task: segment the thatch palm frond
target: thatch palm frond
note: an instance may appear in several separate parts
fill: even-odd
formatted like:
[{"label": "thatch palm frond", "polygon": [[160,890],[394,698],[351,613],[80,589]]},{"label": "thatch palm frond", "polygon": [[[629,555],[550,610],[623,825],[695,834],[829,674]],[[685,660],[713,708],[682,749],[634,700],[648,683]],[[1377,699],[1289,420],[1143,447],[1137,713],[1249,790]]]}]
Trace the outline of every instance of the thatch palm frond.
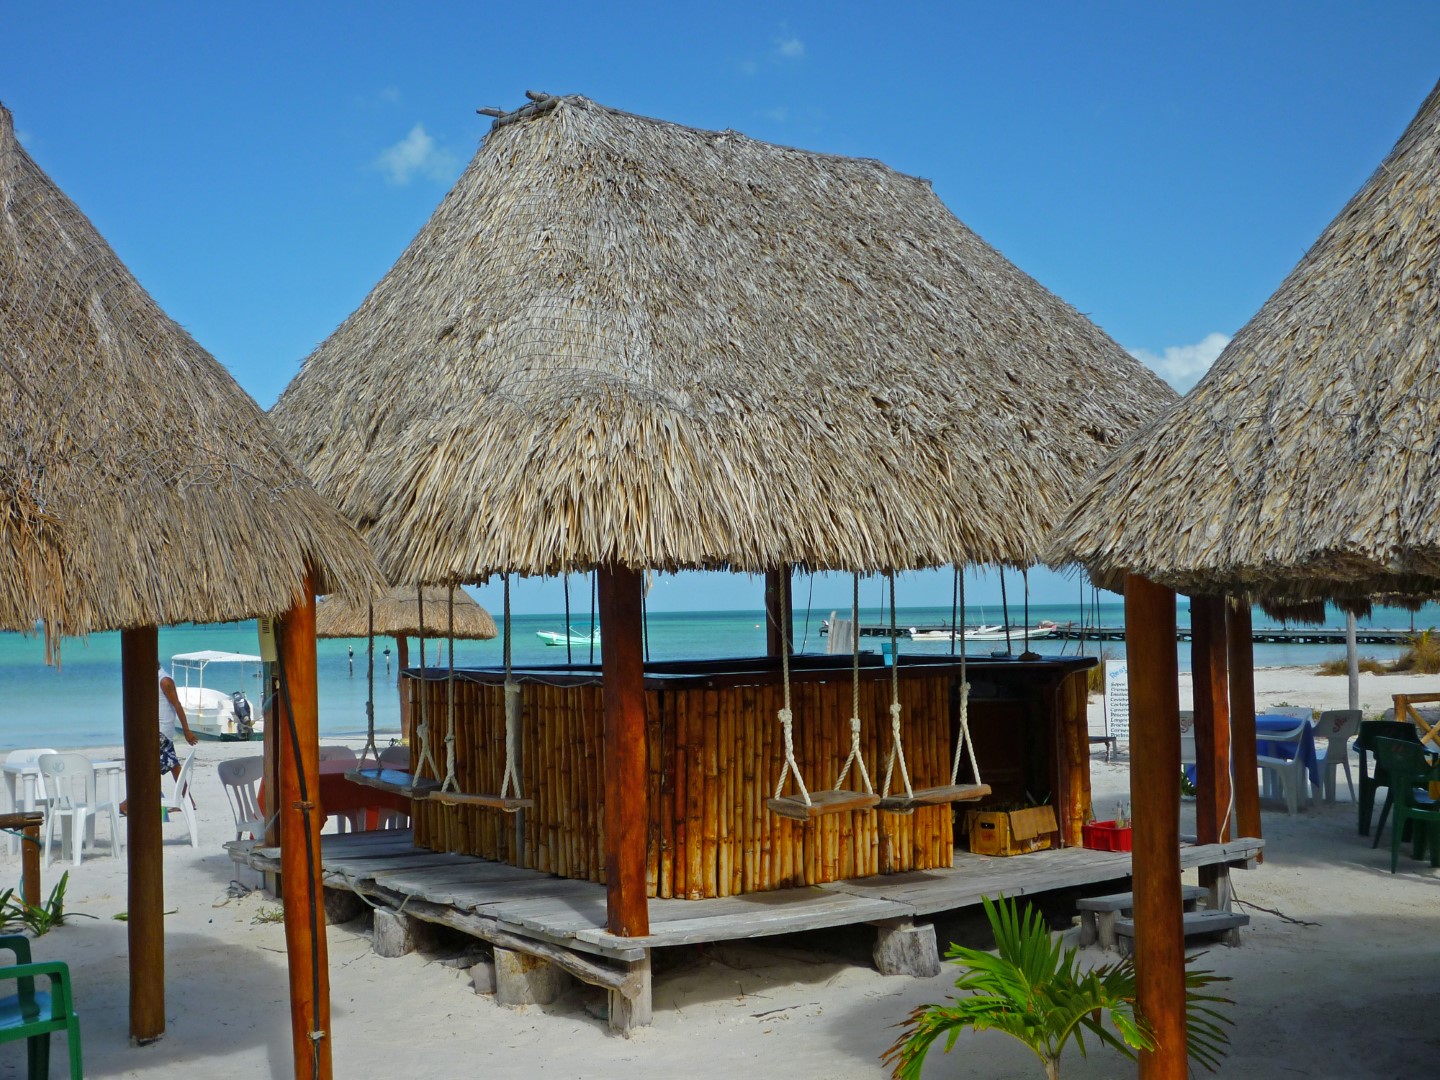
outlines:
[{"label": "thatch palm frond", "polygon": [[424,589],[423,619],[421,604],[415,587],[391,588],[373,600],[373,608],[366,603],[339,596],[325,597],[316,606],[316,635],[321,638],[364,638],[371,632],[373,610],[373,634],[402,637],[420,637],[441,638],[452,636],[459,639],[493,639],[498,633],[493,617],[463,589],[456,587],[453,597],[454,624],[452,629],[449,616],[451,600],[446,588],[428,587]]},{"label": "thatch palm frond", "polygon": [[307,361],[272,413],[314,482],[367,532],[392,580],[476,581],[496,572],[551,574],[616,562],[634,567],[763,570],[785,563],[868,571],[970,561],[1028,564],[1080,480],[1140,422],[1168,404],[1174,395],[1083,316],[1020,271],[955,218],[926,183],[871,161],[826,156],[629,115],[578,97],[539,97],[523,118],[500,121],[429,222],[353,315]]},{"label": "thatch palm frond", "polygon": [[191,621],[220,621],[285,610],[299,597],[307,567],[321,590],[366,592],[379,580],[373,560],[352,527],[321,499],[291,461],[261,411],[221,365],[155,304],[91,224],[18,143],[10,113],[0,105],[0,506],[12,506],[5,529],[24,531],[24,520],[44,525],[30,536],[49,545],[39,564],[33,547],[0,548],[0,624],[29,626],[44,618],[48,633],[84,634],[90,630]]},{"label": "thatch palm frond", "polygon": [[1057,531],[1049,557],[1082,562],[1099,585],[1115,588],[1132,572],[1185,591],[1272,596],[1284,601],[1406,593],[1423,596],[1440,594],[1440,519],[1433,494],[1440,489],[1440,407],[1434,363],[1440,352],[1440,91],[1437,85],[1380,168],[1341,211],[1262,308],[1233,339],[1203,379],[1170,414],[1144,427],[1102,466]]}]

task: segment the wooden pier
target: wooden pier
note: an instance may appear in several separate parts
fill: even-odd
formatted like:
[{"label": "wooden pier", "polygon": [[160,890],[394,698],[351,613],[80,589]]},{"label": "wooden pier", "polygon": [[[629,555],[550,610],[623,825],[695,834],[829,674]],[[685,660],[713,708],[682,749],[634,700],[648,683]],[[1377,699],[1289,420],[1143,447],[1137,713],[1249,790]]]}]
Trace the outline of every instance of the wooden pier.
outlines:
[{"label": "wooden pier", "polygon": [[[602,884],[565,878],[476,857],[437,852],[415,847],[409,829],[323,835],[321,857],[325,887],[352,892],[391,912],[451,927],[500,947],[538,957],[611,994],[611,1027],[647,1022],[651,1012],[650,949],[751,938],[847,925],[874,924],[881,933],[936,913],[980,905],[982,897],[1030,895],[1127,879],[1132,873],[1131,854],[1070,847],[1005,858],[955,852],[951,866],[706,900],[652,899],[649,903],[650,933],[641,937],[619,937],[606,931],[606,889]],[[1222,844],[1181,845],[1180,867],[1246,865],[1263,850],[1263,840],[1244,838]],[[264,847],[254,840],[228,843],[233,856],[258,870],[274,873],[279,867],[279,849]]]},{"label": "wooden pier", "polygon": [[[1293,627],[1256,627],[1253,632],[1254,643],[1301,645],[1346,645],[1345,627]],[[1072,622],[1058,624],[1045,635],[1031,634],[1029,640],[1038,641],[1047,639],[1122,642],[1126,638],[1124,625],[1085,626]],[[896,626],[893,636],[889,624],[861,624],[859,631],[861,638],[909,638],[926,633],[946,634],[953,628],[947,623]],[[1356,635],[1357,644],[1364,645],[1405,646],[1416,633],[1406,629],[1358,627]],[[989,637],[981,640],[967,639],[967,646],[973,649],[993,647],[996,639]],[[1189,642],[1192,636],[1190,626],[1178,626],[1176,633],[1177,642]],[[1011,627],[1012,644],[1026,640],[1024,627]],[[822,622],[821,634],[828,632],[828,625]]]}]

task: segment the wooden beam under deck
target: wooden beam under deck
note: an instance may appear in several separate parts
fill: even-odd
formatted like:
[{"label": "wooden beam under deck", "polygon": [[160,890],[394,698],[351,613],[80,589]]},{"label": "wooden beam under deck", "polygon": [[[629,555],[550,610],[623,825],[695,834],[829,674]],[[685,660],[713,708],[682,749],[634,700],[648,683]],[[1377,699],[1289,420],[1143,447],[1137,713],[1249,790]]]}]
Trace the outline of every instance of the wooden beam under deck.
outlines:
[{"label": "wooden beam under deck", "polygon": [[[405,898],[450,908],[467,916],[466,930],[487,940],[503,934],[510,949],[518,937],[624,962],[639,960],[649,948],[756,937],[894,919],[907,919],[979,904],[982,896],[1024,896],[1127,878],[1132,874],[1131,854],[1075,848],[1049,850],[1004,859],[957,852],[953,869],[919,871],[707,900],[651,900],[649,934],[627,938],[607,932],[606,889],[602,885],[554,876],[478,858],[434,852],[414,847],[406,830],[323,836],[322,860],[325,884],[397,903]],[[1180,846],[1180,868],[1250,862],[1259,854],[1264,842],[1243,838],[1224,844]],[[274,869],[276,850],[251,845],[248,859],[258,869]],[[229,846],[244,849],[247,841]]]}]

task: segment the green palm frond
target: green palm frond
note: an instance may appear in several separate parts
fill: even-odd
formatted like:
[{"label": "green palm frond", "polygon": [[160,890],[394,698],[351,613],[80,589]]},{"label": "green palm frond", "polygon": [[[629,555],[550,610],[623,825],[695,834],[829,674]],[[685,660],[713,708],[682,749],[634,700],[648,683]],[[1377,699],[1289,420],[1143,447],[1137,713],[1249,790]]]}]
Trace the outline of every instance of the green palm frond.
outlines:
[{"label": "green palm frond", "polygon": [[[1056,1075],[1061,1052],[1072,1038],[1083,1057],[1088,1051],[1085,1035],[1133,1060],[1137,1051],[1155,1048],[1153,1032],[1135,1010],[1138,992],[1134,963],[1129,957],[1082,972],[1077,948],[1064,948],[1058,936],[1051,934],[1040,913],[1027,904],[1022,912],[1018,904],[1002,897],[998,902],[982,901],[997,944],[994,953],[951,944],[946,959],[963,966],[955,988],[969,993],[942,1005],[919,1006],[901,1026],[904,1030],[882,1058],[900,1080],[918,1080],[928,1050],[943,1036],[947,1053],[964,1029],[1001,1031],[1024,1043],[1041,1061],[1050,1077]],[[1231,1021],[1216,1007],[1229,1001],[1206,990],[1221,978],[1208,971],[1186,970],[1188,1050],[1192,1059],[1213,1072],[1229,1040],[1224,1028]]]}]

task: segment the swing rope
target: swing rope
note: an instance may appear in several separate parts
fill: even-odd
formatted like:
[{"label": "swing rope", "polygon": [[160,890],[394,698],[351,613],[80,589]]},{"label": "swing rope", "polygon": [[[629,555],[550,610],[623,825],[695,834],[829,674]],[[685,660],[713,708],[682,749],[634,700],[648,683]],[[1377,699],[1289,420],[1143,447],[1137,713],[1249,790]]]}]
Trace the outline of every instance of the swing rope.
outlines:
[{"label": "swing rope", "polygon": [[[962,632],[960,648],[961,674],[960,691],[959,728],[950,777],[951,786],[957,786],[962,747],[966,748],[976,784],[982,784],[981,776],[968,725],[968,701],[971,687],[968,680],[966,650]],[[956,587],[959,597],[960,625],[963,626],[965,606],[963,576],[957,563],[956,570]]]},{"label": "swing rope", "polygon": [[789,667],[789,647],[790,637],[788,604],[787,599],[788,589],[780,588],[782,674],[784,699],[783,706],[778,713],[783,738],[784,762],[775,790],[774,798],[778,800],[782,797],[788,775],[793,771],[796,784],[804,804],[808,809],[812,804],[811,797],[801,775],[799,767],[794,755],[793,736],[793,719]]},{"label": "swing rope", "polygon": [[420,709],[420,718],[417,731],[421,745],[419,758],[416,767],[416,776],[420,775],[428,760],[431,776],[439,776],[439,768],[431,748],[427,711],[425,675],[425,628],[423,586],[417,585],[419,644],[421,673],[419,683]]},{"label": "swing rope", "polygon": [[458,790],[455,773],[455,736],[454,663],[453,651],[454,645],[454,585],[450,584],[447,596],[447,614],[449,622],[448,645],[447,710],[447,732],[444,739],[446,752],[446,773],[440,791]]},{"label": "swing rope", "polygon": [[374,763],[379,766],[379,752],[375,742],[374,677],[374,625],[373,602],[367,604],[367,671],[368,693],[366,706],[367,722],[367,740],[361,755],[359,765],[363,766],[369,756],[373,754]]},{"label": "swing rope", "polygon": [[899,700],[898,687],[898,641],[895,608],[895,588],[894,571],[888,573],[890,616],[891,664],[891,684],[892,694],[890,708],[892,741],[882,788],[882,797],[889,797],[894,768],[898,761],[901,776],[907,798],[913,798],[913,790],[904,753],[901,731],[902,707]]},{"label": "swing rope", "polygon": [[[504,659],[505,757],[504,770],[499,794],[502,799],[507,797],[507,793],[513,783],[514,798],[524,798],[515,763],[518,753],[518,736],[523,706],[520,684],[512,678],[510,581],[508,573],[504,580]],[[567,639],[569,634],[567,622]]]},{"label": "swing rope", "polygon": [[853,764],[857,765],[866,794],[873,794],[874,790],[860,747],[861,722],[859,715],[859,678],[860,656],[858,626],[859,576],[858,571],[854,576],[852,604],[852,654],[853,658],[852,681],[852,716],[850,720],[851,740],[850,752],[840,772],[835,785],[835,790],[841,790]]}]

